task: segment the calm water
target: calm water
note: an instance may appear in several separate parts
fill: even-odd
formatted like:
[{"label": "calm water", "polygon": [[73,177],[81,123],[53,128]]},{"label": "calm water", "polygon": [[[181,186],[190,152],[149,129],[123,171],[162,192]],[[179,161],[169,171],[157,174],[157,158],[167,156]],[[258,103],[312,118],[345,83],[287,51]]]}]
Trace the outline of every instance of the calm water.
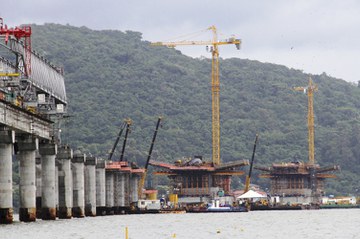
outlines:
[{"label": "calm water", "polygon": [[360,238],[360,209],[331,209],[329,210],[294,211],[254,211],[247,213],[216,213],[194,214],[159,214],[137,215],[124,215],[77,219],[66,220],[46,221],[39,220],[34,223],[23,223],[16,221],[11,225],[0,225],[0,239],[48,238],[97,239],[120,239],[125,238],[125,226],[129,228],[129,239],[144,239],[177,238],[187,239],[194,238],[198,239],[253,238],[289,238],[293,239],[302,238],[315,238],[320,239],[339,238],[343,239]]}]

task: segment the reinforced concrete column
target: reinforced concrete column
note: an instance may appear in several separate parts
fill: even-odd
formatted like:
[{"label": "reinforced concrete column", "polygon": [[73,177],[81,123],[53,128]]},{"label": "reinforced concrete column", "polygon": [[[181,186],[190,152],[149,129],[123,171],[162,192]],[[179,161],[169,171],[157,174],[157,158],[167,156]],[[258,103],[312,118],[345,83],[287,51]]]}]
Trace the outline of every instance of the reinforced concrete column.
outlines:
[{"label": "reinforced concrete column", "polygon": [[44,220],[56,220],[56,195],[55,185],[56,187],[55,178],[56,174],[55,171],[56,167],[55,164],[55,160],[57,152],[57,145],[49,142],[40,143],[39,148],[39,152],[41,156],[42,180],[42,188],[41,211],[41,218]]},{"label": "reinforced concrete column", "polygon": [[58,173],[59,163],[57,159],[55,157],[55,201],[56,215],[58,218],[59,202],[59,188]]},{"label": "reinforced concrete column", "polygon": [[96,214],[99,215],[105,215],[106,213],[106,197],[105,193],[106,189],[106,185],[105,166],[105,161],[103,160],[98,160],[96,166]]},{"label": "reinforced concrete column", "polygon": [[57,155],[57,159],[59,164],[58,169],[58,176],[59,194],[58,196],[59,200],[59,204],[58,217],[61,219],[69,219],[72,217],[73,197],[73,183],[72,176],[73,178],[71,167],[71,160],[73,157],[73,153],[72,149],[66,146],[62,146],[59,150]]},{"label": "reinforced concrete column", "polygon": [[131,174],[130,179],[130,203],[137,202],[138,200],[138,193],[139,179],[139,175],[137,174]]},{"label": "reinforced concrete column", "polygon": [[39,153],[37,151],[35,160],[36,162],[36,201],[36,218],[41,219],[41,206],[42,188],[42,182],[41,177],[42,179],[41,162],[41,157]]},{"label": "reinforced concrete column", "polygon": [[73,207],[72,211],[73,217],[81,218],[85,216],[85,212],[84,210],[85,206],[84,189],[84,164],[86,157],[86,155],[82,153],[78,150],[76,150],[73,157],[72,162],[73,184]]},{"label": "reinforced concrete column", "polygon": [[125,173],[124,175],[123,173],[124,178],[123,183],[124,181],[124,195],[123,193],[124,201],[124,206],[125,208],[129,208],[130,206],[130,173]]},{"label": "reinforced concrete column", "polygon": [[7,224],[12,223],[13,219],[13,204],[12,183],[12,159],[13,145],[15,141],[15,135],[14,131],[4,129],[0,129],[0,224]]},{"label": "reinforced concrete column", "polygon": [[87,157],[85,163],[85,215],[88,216],[96,216],[96,164],[97,160],[96,157],[90,156],[92,157]]},{"label": "reinforced concrete column", "polygon": [[15,138],[17,138],[18,151],[17,158],[19,161],[19,168],[20,184],[19,188],[20,194],[20,201],[19,220],[26,222],[31,222],[36,220],[36,151],[38,148],[38,139],[31,135],[21,135]]},{"label": "reinforced concrete column", "polygon": [[114,182],[115,180],[115,201],[116,213],[125,213],[126,207],[125,201],[126,195],[126,184],[125,179],[127,174],[128,175],[130,173],[126,172],[117,171],[115,175]]},{"label": "reinforced concrete column", "polygon": [[105,192],[106,198],[106,205],[107,215],[113,215],[114,213],[114,171],[110,170],[105,170],[106,188],[106,194]]}]

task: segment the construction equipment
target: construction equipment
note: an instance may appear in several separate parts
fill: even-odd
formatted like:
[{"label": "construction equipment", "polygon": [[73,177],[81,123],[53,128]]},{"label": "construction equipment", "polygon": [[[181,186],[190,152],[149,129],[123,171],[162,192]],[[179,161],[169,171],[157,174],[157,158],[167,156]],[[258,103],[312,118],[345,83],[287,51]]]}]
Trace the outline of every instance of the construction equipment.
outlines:
[{"label": "construction equipment", "polygon": [[163,117],[159,116],[154,133],[151,144],[148,155],[145,165],[144,170],[145,168],[145,170],[141,178],[139,183],[138,192],[139,198],[141,198],[142,194],[142,189],[144,188],[146,176],[147,174],[147,170],[152,153],[153,149],[154,143],[156,139],[157,134],[162,118]]},{"label": "construction equipment", "polygon": [[259,175],[260,178],[270,178],[271,182],[270,195],[280,195],[282,203],[299,204],[299,203],[314,206],[315,209],[320,202],[321,195],[323,196],[325,185],[325,179],[330,178],[335,178],[336,175],[326,173],[326,172],[339,170],[341,168],[336,165],[329,167],[321,167],[315,163],[314,150],[314,120],[313,95],[318,89],[317,85],[313,84],[312,80],[309,76],[309,82],[307,87],[294,87],[291,89],[298,91],[302,91],[308,95],[308,127],[309,161],[305,163],[298,161],[278,163],[274,163],[271,167],[256,167],[254,168],[265,172],[267,173]]},{"label": "construction equipment", "polygon": [[119,141],[124,129],[125,129],[126,123],[124,122],[121,126],[120,130],[114,144],[112,149],[109,154],[108,160],[111,161],[116,148]]},{"label": "construction equipment", "polygon": [[310,166],[315,164],[315,160],[314,153],[315,155],[314,142],[314,120],[313,99],[313,93],[317,91],[318,89],[317,85],[313,84],[311,77],[309,77],[309,82],[308,86],[304,87],[293,87],[294,90],[298,91],[302,91],[308,95],[308,141],[309,153],[308,151],[309,157],[309,162]]},{"label": "construction equipment", "polygon": [[223,45],[234,44],[239,51],[240,48],[241,40],[236,38],[232,37],[226,40],[219,41],[217,35],[217,30],[215,26],[212,26],[206,29],[211,30],[213,34],[213,39],[209,41],[189,41],[167,42],[155,42],[150,45],[157,46],[163,46],[172,47],[190,45],[206,45],[207,50],[212,53],[212,84],[211,82],[212,90],[212,160],[215,165],[220,165],[220,101],[219,96],[220,92],[219,71],[219,53],[218,46]]},{"label": "construction equipment", "polygon": [[30,26],[24,26],[12,28],[8,28],[7,25],[3,25],[3,20],[4,19],[0,18],[0,35],[5,35],[5,44],[7,44],[10,35],[14,36],[18,41],[22,38],[24,38],[25,58],[25,74],[28,78],[31,74],[31,35],[32,31]]},{"label": "construction equipment", "polygon": [[246,179],[244,193],[245,193],[249,191],[250,181],[252,172],[253,164],[255,156],[256,147],[258,139],[258,134],[256,134],[253,150],[252,156],[250,164],[249,173],[247,177],[246,175]]},{"label": "construction equipment", "polygon": [[317,91],[318,89],[317,85],[313,84],[311,77],[309,77],[309,82],[308,86],[304,87],[294,87],[293,89],[297,91],[302,91],[308,95],[308,120],[307,118],[308,124],[308,143],[309,151],[308,149],[309,166],[311,193],[314,198],[316,198],[315,201],[318,201],[319,196],[317,192],[317,181],[316,174],[317,174],[315,166],[315,156],[314,135],[314,120],[313,99],[313,93]]},{"label": "construction equipment", "polygon": [[127,119],[125,120],[126,126],[126,130],[124,139],[123,144],[122,150],[121,154],[120,159],[119,161],[123,161],[125,149],[127,140],[128,134],[130,130],[130,126],[132,125],[132,121],[131,119]]},{"label": "construction equipment", "polygon": [[18,73],[12,73],[14,72],[10,73],[4,72],[0,72],[0,77],[17,77],[21,75]]}]

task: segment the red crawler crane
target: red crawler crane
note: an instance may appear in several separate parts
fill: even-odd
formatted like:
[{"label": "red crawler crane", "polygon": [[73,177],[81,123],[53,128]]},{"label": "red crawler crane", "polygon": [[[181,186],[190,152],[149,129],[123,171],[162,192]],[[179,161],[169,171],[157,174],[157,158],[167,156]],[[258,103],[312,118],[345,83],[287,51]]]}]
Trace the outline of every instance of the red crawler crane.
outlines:
[{"label": "red crawler crane", "polygon": [[24,26],[12,28],[8,28],[7,25],[3,25],[3,20],[4,19],[0,18],[0,35],[5,35],[5,44],[7,44],[9,36],[9,35],[13,35],[18,41],[20,38],[24,38],[25,56],[25,75],[29,77],[31,74],[31,27],[29,26]]}]

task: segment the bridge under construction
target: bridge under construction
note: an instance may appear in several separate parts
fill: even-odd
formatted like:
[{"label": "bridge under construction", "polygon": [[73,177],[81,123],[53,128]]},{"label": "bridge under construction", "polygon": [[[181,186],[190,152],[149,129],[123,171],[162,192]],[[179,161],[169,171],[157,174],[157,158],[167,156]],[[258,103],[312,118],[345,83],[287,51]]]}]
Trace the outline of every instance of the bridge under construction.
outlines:
[{"label": "bridge under construction", "polygon": [[87,156],[79,150],[75,151],[61,142],[61,123],[67,112],[67,101],[63,71],[60,67],[55,66],[31,48],[31,26],[24,26],[11,28],[6,26],[0,17],[0,224],[13,223],[13,159],[18,160],[20,177],[19,188],[20,200],[19,217],[20,221],[28,222],[35,221],[37,217],[46,220],[55,220],[56,217],[67,218],[101,215],[128,210],[132,201],[137,200],[138,184],[143,170],[138,168],[134,168],[128,162],[108,163],[99,158]]},{"label": "bridge under construction", "polygon": [[[0,17],[0,224],[12,223],[14,211],[13,200],[13,162],[19,163],[19,173],[20,177],[19,188],[20,203],[19,208],[19,220],[25,222],[32,222],[39,218],[44,220],[67,219],[74,217],[81,218],[87,216],[119,214],[129,212],[143,196],[143,188],[148,164],[160,169],[153,174],[169,176],[175,194],[179,197],[179,202],[189,203],[207,203],[216,196],[228,196],[230,192],[231,176],[245,174],[240,168],[249,164],[249,160],[240,160],[235,162],[221,163],[220,152],[220,105],[219,60],[218,45],[234,44],[239,50],[241,40],[232,38],[222,41],[217,41],[216,28],[213,26],[208,29],[213,31],[214,36],[212,41],[202,42],[160,42],[152,44],[173,47],[177,45],[210,45],[209,50],[212,54],[212,162],[204,162],[201,157],[176,162],[172,164],[150,160],[151,152],[156,135],[154,137],[145,169],[123,160],[124,151],[131,120],[126,120],[126,132],[121,156],[119,160],[111,161],[112,152],[108,161],[83,153],[80,149],[75,150],[61,142],[61,125],[67,114],[68,102],[66,93],[63,69],[54,65],[31,48],[31,26],[7,27]],[[319,196],[324,187],[324,180],[334,176],[323,172],[334,171],[338,167],[321,168],[312,160],[305,164],[297,162],[282,164],[274,164],[272,168],[256,167],[266,172],[263,177],[271,178],[272,194],[308,198],[312,202]],[[120,132],[113,150],[118,142],[123,128]],[[233,204],[229,200],[224,204]]]}]

